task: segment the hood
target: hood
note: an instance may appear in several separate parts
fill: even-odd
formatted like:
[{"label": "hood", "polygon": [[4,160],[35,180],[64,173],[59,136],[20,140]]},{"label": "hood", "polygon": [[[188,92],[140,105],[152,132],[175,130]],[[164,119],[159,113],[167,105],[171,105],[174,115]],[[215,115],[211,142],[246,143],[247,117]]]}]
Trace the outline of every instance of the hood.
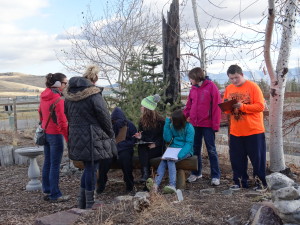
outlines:
[{"label": "hood", "polygon": [[116,107],[113,111],[111,115],[111,120],[115,121],[118,120],[126,120],[126,117],[123,111],[118,107]]},{"label": "hood", "polygon": [[72,101],[79,101],[88,97],[95,94],[100,93],[101,95],[102,90],[94,85],[92,82],[87,79],[83,77],[72,77],[69,81],[67,86],[66,87],[63,92],[65,99]]},{"label": "hood", "polygon": [[57,94],[61,95],[61,92],[56,88],[46,88],[41,94],[41,98],[42,100],[47,101],[53,100],[53,99]]},{"label": "hood", "polygon": [[192,89],[196,89],[200,87],[202,87],[202,88],[210,84],[211,84],[212,81],[210,80],[206,80],[208,79],[204,80],[201,86],[196,85],[192,85]]},{"label": "hood", "polygon": [[125,115],[123,111],[118,107],[116,107],[113,111],[111,115],[112,125],[113,125],[113,129],[116,135],[117,135],[120,128],[125,126],[126,124],[127,126],[127,120]]}]

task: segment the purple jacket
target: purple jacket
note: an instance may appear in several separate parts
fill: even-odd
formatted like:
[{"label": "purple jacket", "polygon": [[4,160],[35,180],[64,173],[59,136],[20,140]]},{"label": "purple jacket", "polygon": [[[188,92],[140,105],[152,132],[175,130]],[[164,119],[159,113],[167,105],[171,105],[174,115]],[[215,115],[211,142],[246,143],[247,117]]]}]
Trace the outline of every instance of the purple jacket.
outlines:
[{"label": "purple jacket", "polygon": [[221,111],[218,105],[221,101],[220,93],[217,87],[213,82],[209,80],[205,80],[201,86],[193,85],[191,89],[189,94],[187,103],[184,112],[186,118],[190,118],[190,123],[195,127],[211,127],[213,130],[218,131],[220,127]]}]

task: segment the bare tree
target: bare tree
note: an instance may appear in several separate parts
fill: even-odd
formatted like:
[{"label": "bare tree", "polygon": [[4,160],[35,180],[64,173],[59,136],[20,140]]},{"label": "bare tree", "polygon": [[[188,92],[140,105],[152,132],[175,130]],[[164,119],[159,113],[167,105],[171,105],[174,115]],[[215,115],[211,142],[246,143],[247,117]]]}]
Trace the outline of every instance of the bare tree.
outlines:
[{"label": "bare tree", "polygon": [[270,130],[270,170],[279,172],[286,169],[283,147],[283,134],[282,130],[283,112],[284,94],[286,85],[289,61],[291,49],[291,45],[295,32],[296,19],[298,14],[297,9],[298,11],[299,0],[290,0],[284,1],[282,25],[281,43],[277,61],[276,70],[274,70],[270,54],[271,52],[272,34],[274,29],[274,25],[276,17],[276,13],[275,0],[269,0],[268,20],[266,28],[264,52],[264,56],[268,72],[271,80],[270,107],[270,114],[269,118]]},{"label": "bare tree", "polygon": [[84,17],[85,21],[79,32],[69,32],[67,38],[71,44],[71,49],[66,49],[62,50],[62,56],[58,56],[61,63],[71,71],[80,72],[87,64],[92,63],[99,65],[101,69],[101,76],[112,84],[114,80],[118,82],[125,81],[129,79],[126,75],[125,70],[125,66],[131,55],[141,55],[147,45],[161,45],[161,32],[159,28],[161,19],[148,8],[144,4],[144,0],[123,0],[119,1],[113,1],[107,2],[103,18],[95,18],[90,7]]}]

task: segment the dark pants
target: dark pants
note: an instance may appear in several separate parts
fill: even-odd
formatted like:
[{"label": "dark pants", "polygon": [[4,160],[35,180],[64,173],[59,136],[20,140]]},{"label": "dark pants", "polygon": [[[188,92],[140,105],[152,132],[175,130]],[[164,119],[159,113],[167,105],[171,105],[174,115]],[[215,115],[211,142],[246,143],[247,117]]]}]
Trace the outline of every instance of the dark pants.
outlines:
[{"label": "dark pants", "polygon": [[240,186],[240,181],[243,188],[248,188],[248,181],[249,177],[247,173],[248,163],[248,156],[250,160],[253,167],[253,176],[259,178],[263,185],[267,185],[265,177],[266,175],[266,150],[265,133],[260,133],[262,134],[258,134],[247,136],[238,137],[230,134],[230,144],[229,149],[230,157],[233,173],[233,179],[234,183]]},{"label": "dark pants", "polygon": [[[117,162],[120,166],[122,170],[123,174],[123,179],[126,184],[126,189],[127,191],[131,191],[133,190],[134,182],[133,173],[132,175],[133,169],[133,164],[132,160],[133,156],[133,150],[126,150],[118,152],[118,157],[119,157]],[[99,169],[99,176],[97,181],[98,187],[98,192],[102,192],[104,191],[107,180],[108,180],[107,175],[108,172],[114,159],[112,158],[110,159],[104,159],[100,160]]]},{"label": "dark pants", "polygon": [[201,154],[202,144],[202,140],[204,137],[204,140],[208,154],[209,159],[210,163],[211,178],[217,178],[219,179],[221,175],[219,166],[218,155],[216,150],[215,141],[215,132],[212,128],[206,127],[194,127],[195,131],[194,142],[194,155],[197,155],[198,159],[198,171],[192,171],[192,174],[198,176],[202,174],[202,159]]},{"label": "dark pants", "polygon": [[150,159],[162,156],[162,148],[161,146],[154,148],[150,149],[147,144],[145,145],[139,145],[138,148],[138,153],[139,159],[141,166],[141,168],[150,168]]},{"label": "dark pants", "polygon": [[83,161],[84,165],[85,166],[84,171],[81,178],[81,188],[82,188],[88,191],[93,191],[95,190],[96,178],[96,173],[98,166],[98,161],[93,162],[91,161]]}]

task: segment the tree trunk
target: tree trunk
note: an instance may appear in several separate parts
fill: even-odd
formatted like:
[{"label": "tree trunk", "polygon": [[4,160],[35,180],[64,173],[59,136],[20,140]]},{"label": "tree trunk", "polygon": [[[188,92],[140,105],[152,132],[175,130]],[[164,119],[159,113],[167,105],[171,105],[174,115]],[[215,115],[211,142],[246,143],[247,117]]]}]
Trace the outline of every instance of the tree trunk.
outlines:
[{"label": "tree trunk", "polygon": [[269,0],[269,12],[266,30],[265,45],[264,55],[269,75],[271,80],[270,107],[270,114],[269,118],[270,130],[270,150],[269,148],[270,156],[270,170],[274,172],[282,171],[286,169],[283,147],[283,140],[282,123],[283,115],[284,95],[285,89],[288,70],[288,66],[291,48],[291,45],[295,31],[296,12],[297,8],[298,0],[288,0],[287,3],[285,15],[282,26],[281,44],[276,69],[274,73],[270,55],[270,46],[275,17],[275,13],[274,0]]},{"label": "tree trunk", "polygon": [[179,0],[173,0],[170,8],[170,12],[167,13],[167,23],[164,17],[163,18],[162,26],[163,46],[163,63],[164,81],[167,87],[166,86],[165,94],[166,98],[165,103],[169,103],[172,105],[177,101],[180,96],[180,47],[179,37],[180,33],[179,24]]},{"label": "tree trunk", "polygon": [[206,74],[207,70],[207,63],[206,54],[205,43],[202,31],[200,26],[199,23],[197,9],[196,0],[191,0],[192,4],[194,19],[194,21],[196,28],[199,40],[201,54],[201,58],[200,61],[201,67],[205,72]]}]

